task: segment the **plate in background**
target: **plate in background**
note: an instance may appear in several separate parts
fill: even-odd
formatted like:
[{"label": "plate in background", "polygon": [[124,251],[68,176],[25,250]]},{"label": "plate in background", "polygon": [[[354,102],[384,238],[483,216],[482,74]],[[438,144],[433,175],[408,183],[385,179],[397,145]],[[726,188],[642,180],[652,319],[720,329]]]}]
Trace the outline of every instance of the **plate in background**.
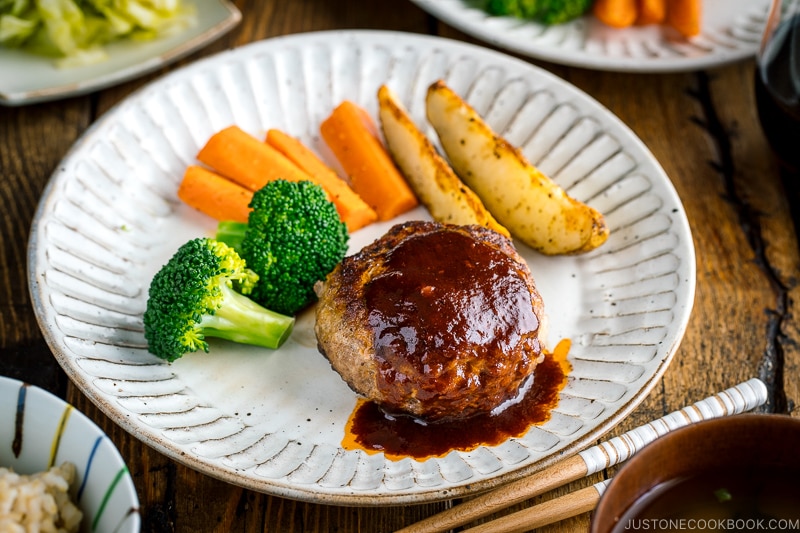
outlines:
[{"label": "plate in background", "polygon": [[704,13],[701,34],[688,40],[684,39],[665,27],[656,25],[616,29],[606,26],[589,14],[564,24],[547,27],[539,23],[508,17],[491,16],[482,9],[483,0],[411,0],[419,7],[450,25],[491,45],[534,58],[561,64],[600,70],[642,72],[663,72],[697,70],[719,66],[754,56],[759,43],[770,0],[704,0]]},{"label": "plate in background", "polygon": [[[148,84],[109,111],[74,145],[49,181],[36,213],[29,245],[29,283],[36,315],[55,357],[80,389],[117,423],[138,438],[177,461],[222,480],[262,492],[308,501],[368,506],[413,503],[469,495],[529,473],[595,441],[638,405],[665,371],[682,338],[694,300],[695,252],[682,204],[663,169],[628,127],[589,96],[554,75],[507,55],[452,40],[414,34],[374,31],[334,31],[293,35],[258,42],[197,61]],[[184,171],[211,134],[233,123],[259,138],[271,127],[282,129],[325,157],[318,125],[343,99],[351,99],[377,117],[377,88],[385,82],[395,91],[425,132],[424,95],[429,83],[442,77],[497,129],[573,195],[603,211],[612,233],[603,247],[580,257],[544,257],[518,243],[518,250],[532,268],[549,318],[549,347],[568,337],[572,343],[569,357],[573,370],[550,421],[500,445],[420,461],[342,449],[345,424],[357,399],[316,348],[312,313],[301,314],[291,338],[277,351],[213,341],[210,354],[194,352],[169,365],[148,353],[141,323],[151,277],[188,238],[214,234],[215,222],[180,203],[175,193]],[[401,220],[429,217],[420,207],[395,220],[366,227],[351,235],[350,252],[358,250]]]},{"label": "plate in background", "polygon": [[126,39],[105,45],[109,57],[105,61],[80,67],[58,68],[52,59],[31,54],[20,50],[0,47],[0,105],[16,106],[80,95],[108,87],[141,76],[177,60],[214,41],[236,26],[242,17],[236,6],[226,0],[190,0],[190,4],[196,6],[196,23],[183,31],[155,40],[142,42]]}]

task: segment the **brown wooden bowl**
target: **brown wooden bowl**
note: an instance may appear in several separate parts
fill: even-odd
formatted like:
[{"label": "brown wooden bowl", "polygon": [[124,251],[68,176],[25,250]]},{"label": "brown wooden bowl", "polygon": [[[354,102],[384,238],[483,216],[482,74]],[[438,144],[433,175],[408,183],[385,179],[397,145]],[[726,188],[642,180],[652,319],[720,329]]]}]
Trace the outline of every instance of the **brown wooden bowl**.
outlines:
[{"label": "brown wooden bowl", "polygon": [[[592,516],[590,533],[611,533],[616,526],[618,531],[628,531],[646,528],[664,530],[668,526],[683,529],[693,524],[697,527],[708,526],[710,521],[723,519],[718,503],[731,497],[726,486],[737,486],[736,498],[745,499],[737,493],[748,492],[759,483],[765,483],[778,492],[778,498],[770,496],[772,508],[788,499],[791,524],[795,529],[800,527],[800,420],[782,415],[744,414],[735,416],[699,422],[666,434],[645,447],[627,462],[609,484]],[[703,484],[703,491],[712,483],[720,483],[717,491],[707,491],[719,500],[700,510],[700,499],[688,480]],[[692,511],[695,522],[688,522],[689,518],[677,514],[680,507],[691,504],[695,507]],[[645,501],[660,508],[647,510]],[[775,479],[764,480],[760,477],[774,475]],[[669,486],[678,487],[668,494]],[[771,515],[764,515],[766,521]],[[678,499],[692,500],[683,502]]]}]

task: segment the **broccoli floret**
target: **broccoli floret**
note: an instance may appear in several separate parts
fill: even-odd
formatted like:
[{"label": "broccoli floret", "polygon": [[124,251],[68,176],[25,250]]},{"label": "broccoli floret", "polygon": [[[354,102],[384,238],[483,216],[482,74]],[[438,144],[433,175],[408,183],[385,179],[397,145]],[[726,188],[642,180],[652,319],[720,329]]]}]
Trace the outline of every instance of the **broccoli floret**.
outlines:
[{"label": "broccoli floret", "polygon": [[151,281],[146,309],[143,316],[145,336],[150,353],[171,362],[188,353],[199,350],[210,351],[205,337],[217,337],[241,343],[276,349],[288,338],[293,328],[294,318],[266,309],[247,296],[259,278],[232,248],[213,239],[197,238],[184,243],[155,275]]},{"label": "broccoli floret", "polygon": [[542,4],[548,0],[487,0],[486,9],[491,15],[506,16],[510,16],[520,18],[532,19],[537,17]]},{"label": "broccoli floret", "polygon": [[582,16],[588,11],[594,0],[546,0],[542,9],[535,18],[540,22],[546,25],[552,25],[561,24]]},{"label": "broccoli floret", "polygon": [[546,25],[552,25],[564,23],[579,17],[586,13],[592,4],[593,0],[486,0],[485,10],[493,15],[510,16],[527,19],[531,19]]},{"label": "broccoli floret", "polygon": [[346,226],[322,187],[310,181],[293,182],[284,180],[274,180],[255,193],[250,204],[251,210],[247,224],[223,221],[218,226],[216,238],[235,248],[259,277],[250,296],[265,307],[291,316],[316,301],[314,283],[325,279],[346,254],[349,237]]}]

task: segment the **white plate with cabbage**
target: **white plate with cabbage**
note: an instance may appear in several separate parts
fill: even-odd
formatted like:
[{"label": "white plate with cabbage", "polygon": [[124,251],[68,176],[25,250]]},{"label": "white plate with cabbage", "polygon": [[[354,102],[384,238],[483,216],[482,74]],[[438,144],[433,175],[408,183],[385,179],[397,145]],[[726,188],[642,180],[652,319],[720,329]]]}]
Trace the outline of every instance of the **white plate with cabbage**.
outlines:
[{"label": "white plate with cabbage", "polygon": [[130,0],[124,3],[113,3],[108,0],[93,0],[81,4],[82,10],[74,0],[0,0],[0,105],[16,106],[80,95],[111,86],[145,74],[183,57],[218,38],[236,26],[241,19],[241,12],[227,0]]}]

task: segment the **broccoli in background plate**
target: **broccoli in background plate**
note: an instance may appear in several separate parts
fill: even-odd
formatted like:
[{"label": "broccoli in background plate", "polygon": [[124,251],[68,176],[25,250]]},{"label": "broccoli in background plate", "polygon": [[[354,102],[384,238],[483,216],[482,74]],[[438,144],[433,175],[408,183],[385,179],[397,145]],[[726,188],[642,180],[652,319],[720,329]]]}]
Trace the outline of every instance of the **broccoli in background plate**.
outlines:
[{"label": "broccoli in background plate", "polygon": [[533,20],[548,25],[561,24],[582,16],[591,7],[593,0],[486,0],[485,10],[492,15],[507,16]]}]

